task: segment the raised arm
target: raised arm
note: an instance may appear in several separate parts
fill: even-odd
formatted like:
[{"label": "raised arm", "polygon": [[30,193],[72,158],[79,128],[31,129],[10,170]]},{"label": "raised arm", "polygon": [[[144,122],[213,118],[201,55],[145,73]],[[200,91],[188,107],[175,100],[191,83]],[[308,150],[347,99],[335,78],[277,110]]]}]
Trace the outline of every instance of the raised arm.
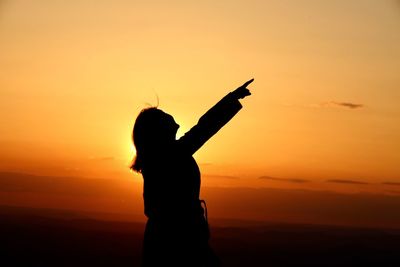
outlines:
[{"label": "raised arm", "polygon": [[224,126],[228,122],[235,116],[242,107],[242,106],[239,100],[251,94],[247,87],[254,79],[251,79],[235,90],[224,97],[201,117],[196,125],[190,129],[187,133],[178,140],[179,147],[185,151],[191,154],[195,153],[200,147]]}]

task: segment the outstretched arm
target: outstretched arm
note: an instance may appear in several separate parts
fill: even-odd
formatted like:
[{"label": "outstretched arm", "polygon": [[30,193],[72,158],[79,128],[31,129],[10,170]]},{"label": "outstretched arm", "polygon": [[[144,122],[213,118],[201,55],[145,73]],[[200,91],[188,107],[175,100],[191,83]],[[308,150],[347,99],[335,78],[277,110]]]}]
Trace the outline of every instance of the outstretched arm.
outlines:
[{"label": "outstretched arm", "polygon": [[191,154],[195,153],[200,147],[224,126],[228,122],[235,116],[242,107],[242,106],[239,100],[251,94],[247,87],[255,79],[251,79],[233,91],[228,94],[202,116],[196,125],[192,128],[183,136],[177,141],[183,150]]}]

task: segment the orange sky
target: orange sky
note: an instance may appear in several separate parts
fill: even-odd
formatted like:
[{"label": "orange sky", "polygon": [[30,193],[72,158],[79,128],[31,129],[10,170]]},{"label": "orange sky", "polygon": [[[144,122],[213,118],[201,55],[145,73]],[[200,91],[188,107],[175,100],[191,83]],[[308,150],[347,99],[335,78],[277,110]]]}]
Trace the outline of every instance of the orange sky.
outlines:
[{"label": "orange sky", "polygon": [[[127,167],[132,156],[130,136],[134,118],[147,103],[155,104],[158,94],[161,108],[173,115],[181,126],[180,135],[190,128],[204,112],[228,92],[254,76],[252,96],[243,100],[244,109],[195,156],[204,174],[234,176],[242,179],[205,180],[206,185],[266,187],[337,189],[351,191],[364,190],[361,185],[347,180],[368,183],[366,191],[392,190],[382,182],[400,183],[400,74],[400,6],[398,1],[353,0],[349,1],[247,1],[88,1],[24,1],[0,1],[0,170],[43,174],[100,177],[131,177]],[[307,179],[306,183],[267,179],[256,179],[261,176],[285,179]],[[337,178],[346,182],[325,182]]]}]

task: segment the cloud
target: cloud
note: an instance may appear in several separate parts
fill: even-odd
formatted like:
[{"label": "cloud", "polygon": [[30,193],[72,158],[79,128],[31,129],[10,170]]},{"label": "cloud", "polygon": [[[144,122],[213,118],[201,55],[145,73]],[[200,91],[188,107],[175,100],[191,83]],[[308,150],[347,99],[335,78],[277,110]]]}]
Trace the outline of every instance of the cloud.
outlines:
[{"label": "cloud", "polygon": [[262,176],[258,178],[261,179],[263,179],[277,181],[285,182],[298,183],[306,183],[311,181],[305,179],[291,178],[281,178],[266,176]]},{"label": "cloud", "polygon": [[390,194],[400,195],[400,191],[396,190],[386,190],[384,191]]},{"label": "cloud", "polygon": [[387,185],[400,186],[400,182],[393,182],[387,181],[389,182],[382,182],[382,184]]},{"label": "cloud", "polygon": [[363,104],[359,104],[348,102],[339,102],[331,101],[332,104],[335,105],[344,107],[352,109],[355,109],[364,107],[364,105]]},{"label": "cloud", "polygon": [[365,107],[365,105],[363,104],[354,103],[350,102],[346,102],[328,101],[330,102],[325,102],[317,104],[300,105],[294,104],[285,103],[284,106],[288,107],[292,107],[311,108],[317,108],[315,109],[322,108],[338,108],[336,107],[351,109],[359,109]]},{"label": "cloud", "polygon": [[342,179],[329,179],[331,180],[326,180],[326,182],[331,183],[347,184],[364,185],[368,185],[369,183],[361,181],[348,180]]},{"label": "cloud", "polygon": [[228,218],[243,218],[260,221],[265,220],[269,220],[297,222],[310,222],[322,224],[326,223],[331,224],[347,224],[377,227],[394,227],[399,228],[400,224],[400,212],[395,212],[400,206],[400,195],[392,194],[374,194],[363,192],[357,194],[332,192],[328,191],[310,190],[261,188],[229,187],[204,187],[201,192],[206,198],[209,203],[213,203],[213,210],[219,217]]},{"label": "cloud", "polygon": [[118,189],[119,185],[117,180],[111,179],[77,177],[57,176],[46,176],[26,174],[22,173],[0,172],[0,192],[36,193],[42,195],[50,194],[76,196],[106,196],[120,194],[122,189]]}]

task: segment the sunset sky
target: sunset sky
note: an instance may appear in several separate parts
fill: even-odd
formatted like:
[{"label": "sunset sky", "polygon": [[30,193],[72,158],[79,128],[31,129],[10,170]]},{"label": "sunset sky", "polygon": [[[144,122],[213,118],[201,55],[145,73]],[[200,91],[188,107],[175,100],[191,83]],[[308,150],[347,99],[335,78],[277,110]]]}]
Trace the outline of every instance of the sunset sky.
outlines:
[{"label": "sunset sky", "polygon": [[256,78],[251,86],[252,96],[242,100],[243,110],[195,155],[204,176],[203,185],[208,186],[322,189],[347,192],[372,192],[400,195],[400,1],[391,0],[351,0],[329,1],[306,0],[168,1],[117,1],[3,0],[0,6],[0,171],[28,173],[42,175],[128,179],[141,183],[141,177],[128,171],[128,166],[133,156],[131,132],[135,117],[142,108],[159,103],[159,107],[172,115],[181,126],[178,135],[182,135],[194,125],[202,114],[222,97],[250,78]]}]

